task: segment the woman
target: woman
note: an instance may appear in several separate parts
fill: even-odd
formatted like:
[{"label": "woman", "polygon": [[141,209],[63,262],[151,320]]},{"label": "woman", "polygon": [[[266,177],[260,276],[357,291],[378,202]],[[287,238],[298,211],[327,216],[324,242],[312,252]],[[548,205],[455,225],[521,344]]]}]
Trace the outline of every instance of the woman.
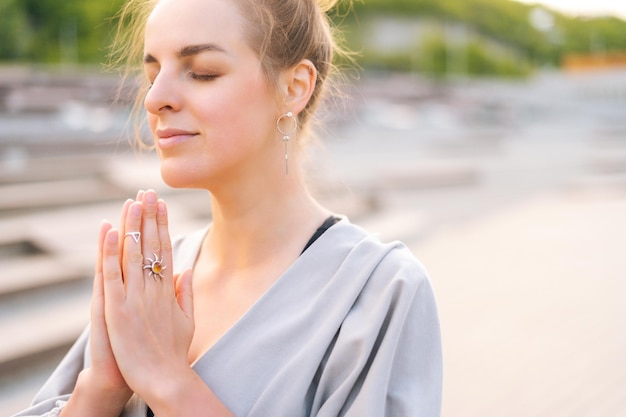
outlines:
[{"label": "woman", "polygon": [[153,191],[141,192],[123,206],[119,229],[106,222],[101,225],[94,283],[91,323],[22,416],[233,416],[286,417],[309,416],[439,416],[441,393],[441,351],[437,313],[429,280],[420,264],[401,243],[385,244],[316,203],[305,187],[299,144],[329,74],[334,45],[324,11],[333,4],[320,5],[314,0],[138,0],[127,9],[138,32],[145,33],[142,52],[144,72],[149,86],[144,102],[165,182],[173,187],[200,188],[211,192],[211,226],[170,243],[166,205]]}]

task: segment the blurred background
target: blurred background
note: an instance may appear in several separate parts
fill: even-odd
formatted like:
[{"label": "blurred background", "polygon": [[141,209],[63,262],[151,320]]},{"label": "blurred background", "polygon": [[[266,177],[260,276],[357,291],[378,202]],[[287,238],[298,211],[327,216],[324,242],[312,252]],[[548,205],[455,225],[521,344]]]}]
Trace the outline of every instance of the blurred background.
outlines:
[{"label": "blurred background", "polygon": [[[443,416],[572,417],[626,417],[626,79],[626,5],[616,1],[527,3],[510,0],[367,0],[333,13],[349,48],[358,52],[359,69],[346,69],[349,82],[339,106],[324,113],[326,125],[310,155],[311,184],[326,206],[388,239],[402,239],[429,270],[439,303],[445,358]],[[116,223],[121,203],[141,189],[154,188],[169,202],[173,234],[188,232],[209,222],[208,196],[201,192],[169,189],[162,183],[154,153],[135,154],[128,144],[128,101],[115,101],[119,75],[103,70],[115,15],[123,0],[0,0],[0,414],[9,415],[25,407],[88,321],[91,279],[98,225],[103,217]]]}]

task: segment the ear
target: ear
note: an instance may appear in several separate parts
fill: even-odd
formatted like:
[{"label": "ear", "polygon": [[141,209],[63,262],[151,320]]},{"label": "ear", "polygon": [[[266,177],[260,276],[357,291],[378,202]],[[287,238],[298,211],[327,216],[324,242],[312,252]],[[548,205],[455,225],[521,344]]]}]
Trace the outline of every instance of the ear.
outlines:
[{"label": "ear", "polygon": [[315,89],[317,78],[317,71],[314,65],[308,59],[304,59],[294,66],[284,71],[282,75],[282,90],[284,94],[284,101],[285,111],[290,111],[296,114],[300,113],[306,106],[310,99]]}]

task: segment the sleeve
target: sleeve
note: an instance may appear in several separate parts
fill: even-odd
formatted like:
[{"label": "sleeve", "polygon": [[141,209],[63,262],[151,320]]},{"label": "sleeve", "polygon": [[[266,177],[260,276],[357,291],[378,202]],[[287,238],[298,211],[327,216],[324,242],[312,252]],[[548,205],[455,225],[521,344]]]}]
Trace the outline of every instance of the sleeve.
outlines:
[{"label": "sleeve", "polygon": [[86,328],[42,387],[33,400],[31,407],[16,414],[12,417],[57,417],[73,391],[79,374],[86,367],[87,359],[87,348],[89,336],[89,328]]},{"label": "sleeve", "polygon": [[439,417],[441,410],[442,384],[442,348],[438,314],[433,289],[424,268],[411,255],[405,254],[399,258],[395,255],[389,256],[377,267],[337,333],[335,344],[328,356],[319,382],[314,415],[318,417],[378,417],[385,416],[408,417]]}]

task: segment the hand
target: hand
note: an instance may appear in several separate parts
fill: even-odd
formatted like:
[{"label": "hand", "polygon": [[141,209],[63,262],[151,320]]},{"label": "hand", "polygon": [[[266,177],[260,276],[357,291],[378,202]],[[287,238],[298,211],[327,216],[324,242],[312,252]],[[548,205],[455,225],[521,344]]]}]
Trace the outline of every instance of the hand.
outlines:
[{"label": "hand", "polygon": [[92,295],[91,310],[90,346],[91,352],[91,371],[103,389],[109,392],[119,392],[121,398],[125,398],[124,404],[129,399],[132,393],[119,370],[114,356],[111,347],[107,331],[107,326],[105,320],[105,305],[102,260],[103,262],[103,250],[105,237],[112,227],[110,223],[104,221],[101,225],[99,235],[98,253],[96,261],[95,271]]},{"label": "hand", "polygon": [[118,416],[131,396],[132,392],[119,369],[110,344],[105,317],[105,306],[103,272],[103,251],[106,237],[113,227],[107,222],[102,222],[100,229],[98,243],[98,253],[95,268],[91,308],[90,346],[91,352],[91,365],[80,373],[72,396],[62,411],[64,417],[87,415]]},{"label": "hand", "polygon": [[[172,248],[168,230],[167,209],[164,202],[158,200],[154,190],[138,194],[138,201],[132,202],[123,210],[121,232],[114,229],[107,230],[102,251],[102,267],[104,278],[104,292],[106,327],[114,356],[122,377],[133,390],[145,398],[157,388],[164,375],[170,375],[181,370],[190,370],[187,355],[194,329],[191,283],[191,270],[177,276],[173,273]],[[141,232],[139,242],[126,232]],[[161,270],[155,267],[160,263]],[[143,268],[154,265],[154,268]]]}]

